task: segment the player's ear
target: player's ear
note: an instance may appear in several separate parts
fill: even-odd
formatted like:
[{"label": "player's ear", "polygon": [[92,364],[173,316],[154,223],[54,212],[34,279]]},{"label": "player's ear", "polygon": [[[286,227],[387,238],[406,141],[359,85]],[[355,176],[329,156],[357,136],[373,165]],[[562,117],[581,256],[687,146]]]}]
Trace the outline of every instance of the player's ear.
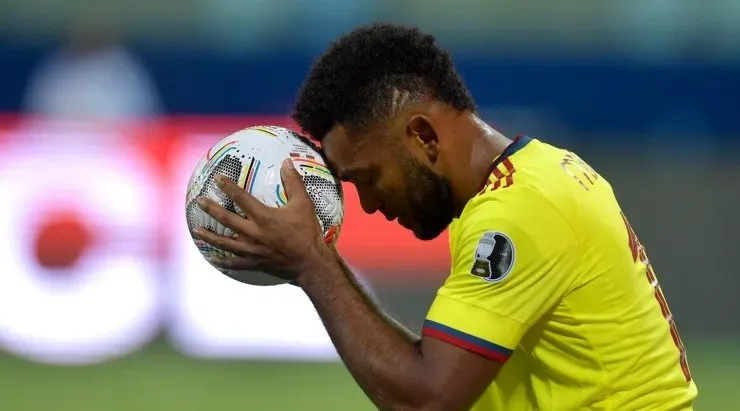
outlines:
[{"label": "player's ear", "polygon": [[438,137],[436,131],[426,115],[418,114],[411,117],[407,125],[407,135],[412,139],[412,143],[424,152],[425,154],[432,163],[436,162],[438,155],[439,148],[438,141]]}]

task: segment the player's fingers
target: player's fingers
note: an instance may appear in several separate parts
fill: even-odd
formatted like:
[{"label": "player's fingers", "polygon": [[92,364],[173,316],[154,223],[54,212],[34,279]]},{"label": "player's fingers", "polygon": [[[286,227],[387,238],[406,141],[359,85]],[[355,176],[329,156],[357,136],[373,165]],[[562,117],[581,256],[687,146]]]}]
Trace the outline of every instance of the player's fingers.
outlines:
[{"label": "player's fingers", "polygon": [[298,285],[290,278],[281,276],[277,273],[265,270],[266,266],[263,261],[256,255],[248,255],[250,254],[241,256],[210,258],[209,257],[208,262],[216,267],[229,270],[254,271],[260,271],[275,277],[288,281],[294,285]]},{"label": "player's fingers", "polygon": [[283,184],[285,188],[286,195],[289,201],[293,201],[299,199],[308,199],[308,195],[306,189],[303,179],[290,158],[288,158],[283,161],[281,169],[281,176]]},{"label": "player's fingers", "polygon": [[268,207],[247,192],[226,176],[218,174],[214,177],[214,181],[221,191],[237,204],[246,214],[250,218],[259,217]]},{"label": "player's fingers", "polygon": [[250,249],[249,245],[244,242],[240,241],[233,237],[222,236],[212,232],[202,227],[196,227],[193,231],[193,235],[204,241],[212,246],[224,251],[230,252],[239,255],[248,254]]},{"label": "player's fingers", "polygon": [[237,256],[235,257],[227,257],[211,258],[207,259],[209,263],[216,267],[225,269],[236,270],[256,270],[258,265],[255,259],[253,258],[241,256]]},{"label": "player's fingers", "polygon": [[196,201],[197,204],[201,209],[215,220],[224,226],[245,237],[252,237],[256,236],[258,231],[255,223],[241,216],[226,209],[211,199],[204,197],[199,197]]}]

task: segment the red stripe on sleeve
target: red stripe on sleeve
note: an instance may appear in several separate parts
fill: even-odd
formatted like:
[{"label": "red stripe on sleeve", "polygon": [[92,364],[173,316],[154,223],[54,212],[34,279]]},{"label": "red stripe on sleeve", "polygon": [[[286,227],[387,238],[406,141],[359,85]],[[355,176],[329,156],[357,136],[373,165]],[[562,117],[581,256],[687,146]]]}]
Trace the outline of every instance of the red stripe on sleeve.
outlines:
[{"label": "red stripe on sleeve", "polygon": [[502,363],[504,363],[508,360],[509,356],[491,349],[489,349],[454,336],[433,328],[427,327],[423,327],[422,335],[431,337],[466,350],[475,353],[492,360]]}]

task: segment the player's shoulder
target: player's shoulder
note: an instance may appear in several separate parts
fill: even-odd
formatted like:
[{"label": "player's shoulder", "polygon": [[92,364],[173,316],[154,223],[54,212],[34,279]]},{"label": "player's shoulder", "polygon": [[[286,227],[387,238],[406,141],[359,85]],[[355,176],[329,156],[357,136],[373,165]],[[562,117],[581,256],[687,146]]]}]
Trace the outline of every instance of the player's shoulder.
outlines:
[{"label": "player's shoulder", "polygon": [[562,182],[555,182],[549,177],[556,168],[557,160],[561,154],[560,150],[533,139],[527,139],[515,150],[505,151],[493,164],[490,177],[480,192],[468,202],[460,216],[450,227],[450,249],[455,273],[487,278],[490,283],[504,279],[514,267],[537,267],[544,261],[560,261],[562,266],[571,268],[578,260],[580,244],[570,216],[562,210],[568,206],[568,194],[558,187]]},{"label": "player's shoulder", "polygon": [[480,219],[492,218],[531,221],[532,217],[548,215],[554,213],[567,213],[570,194],[562,180],[564,174],[561,165],[569,156],[569,152],[525,136],[518,139],[512,144],[516,149],[509,153],[505,152],[492,164],[488,178],[480,191],[469,201],[460,217],[461,223],[474,222]]}]

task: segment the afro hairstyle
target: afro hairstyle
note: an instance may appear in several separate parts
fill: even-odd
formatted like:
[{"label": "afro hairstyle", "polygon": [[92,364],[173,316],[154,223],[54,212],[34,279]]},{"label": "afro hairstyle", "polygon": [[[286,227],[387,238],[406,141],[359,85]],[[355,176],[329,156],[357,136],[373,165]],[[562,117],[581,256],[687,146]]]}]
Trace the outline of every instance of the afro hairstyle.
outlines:
[{"label": "afro hairstyle", "polygon": [[416,97],[429,96],[460,112],[477,112],[475,103],[454,67],[450,54],[437,45],[434,36],[424,33],[418,29],[383,23],[377,23],[353,30],[331,44],[325,53],[316,60],[299,91],[292,117],[305,133],[319,141],[338,123],[353,131],[365,131],[392,114],[394,96],[401,92]]}]

